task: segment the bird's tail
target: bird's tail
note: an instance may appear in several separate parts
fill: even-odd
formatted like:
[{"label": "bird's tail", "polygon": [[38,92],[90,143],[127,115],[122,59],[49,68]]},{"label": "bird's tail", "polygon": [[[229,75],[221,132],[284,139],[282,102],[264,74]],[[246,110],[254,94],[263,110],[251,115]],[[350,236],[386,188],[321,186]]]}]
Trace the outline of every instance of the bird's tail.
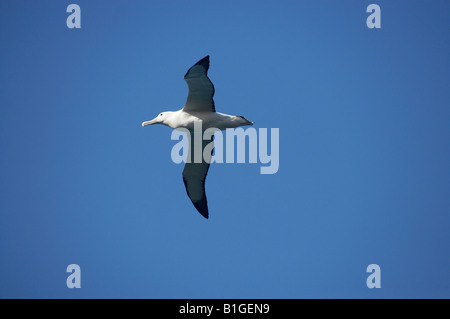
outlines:
[{"label": "bird's tail", "polygon": [[252,125],[255,123],[251,121],[250,121],[244,117],[242,116],[236,116],[239,118],[243,121],[242,125]]}]

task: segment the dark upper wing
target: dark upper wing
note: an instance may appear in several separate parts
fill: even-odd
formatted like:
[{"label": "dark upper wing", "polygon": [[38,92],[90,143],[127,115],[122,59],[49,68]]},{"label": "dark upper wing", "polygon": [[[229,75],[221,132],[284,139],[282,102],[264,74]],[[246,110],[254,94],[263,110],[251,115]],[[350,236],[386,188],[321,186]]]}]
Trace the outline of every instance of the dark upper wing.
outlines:
[{"label": "dark upper wing", "polygon": [[215,108],[213,98],[215,90],[214,86],[208,77],[207,72],[209,68],[209,56],[206,56],[189,69],[184,77],[189,89],[188,97],[184,107],[184,111],[208,111],[215,112]]},{"label": "dark upper wing", "polygon": [[[209,216],[206,196],[205,191],[205,180],[208,172],[213,150],[213,140],[202,140],[202,145],[197,144],[198,150],[195,149],[195,137],[193,132],[191,135],[187,160],[182,174],[187,193],[192,202],[201,215],[207,218]],[[207,146],[206,155],[203,156],[204,151]],[[198,152],[196,159],[193,152]],[[196,160],[199,163],[195,163]]]}]

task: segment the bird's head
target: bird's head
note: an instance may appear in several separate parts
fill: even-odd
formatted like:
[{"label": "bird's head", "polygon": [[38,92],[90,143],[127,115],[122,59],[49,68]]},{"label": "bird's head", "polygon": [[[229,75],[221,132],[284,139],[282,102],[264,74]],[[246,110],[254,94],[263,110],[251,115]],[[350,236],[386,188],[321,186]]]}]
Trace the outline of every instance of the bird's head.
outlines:
[{"label": "bird's head", "polygon": [[162,112],[156,117],[152,120],[143,122],[142,125],[143,126],[157,124],[163,124],[168,125],[166,122],[169,116],[169,113],[171,112]]}]

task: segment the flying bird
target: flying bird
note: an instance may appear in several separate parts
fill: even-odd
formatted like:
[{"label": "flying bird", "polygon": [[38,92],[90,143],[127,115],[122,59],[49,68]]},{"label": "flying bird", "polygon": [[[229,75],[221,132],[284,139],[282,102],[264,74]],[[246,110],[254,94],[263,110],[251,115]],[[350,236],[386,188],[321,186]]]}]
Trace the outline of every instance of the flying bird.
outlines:
[{"label": "flying bird", "polygon": [[201,150],[202,152],[201,160],[194,160],[194,151],[201,148],[194,148],[194,122],[201,121],[202,133],[209,128],[215,128],[221,130],[255,124],[242,116],[236,116],[224,114],[216,112],[215,106],[213,98],[215,91],[214,85],[208,77],[207,74],[210,64],[209,54],[192,66],[187,72],[184,77],[189,89],[188,96],[184,106],[181,110],[175,111],[168,111],[160,113],[157,117],[152,120],[143,122],[142,126],[157,124],[163,124],[174,129],[188,130],[190,134],[188,154],[188,159],[185,164],[182,174],[187,194],[195,207],[203,217],[208,218],[209,216],[207,201],[205,190],[205,181],[209,168],[212,155],[212,148],[210,153],[204,154],[203,151],[207,145],[213,143],[213,138],[210,140],[202,140]]}]

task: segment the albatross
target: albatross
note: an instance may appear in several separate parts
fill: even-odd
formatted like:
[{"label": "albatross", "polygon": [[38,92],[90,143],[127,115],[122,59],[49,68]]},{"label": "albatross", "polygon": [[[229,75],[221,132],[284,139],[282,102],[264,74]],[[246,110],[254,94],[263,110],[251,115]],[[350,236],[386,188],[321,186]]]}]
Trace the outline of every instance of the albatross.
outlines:
[{"label": "albatross", "polygon": [[[215,106],[213,98],[215,91],[214,85],[208,77],[207,74],[210,64],[210,59],[208,55],[189,68],[184,78],[188,86],[188,96],[184,106],[181,110],[175,111],[168,111],[160,113],[157,117],[152,120],[143,122],[142,126],[157,124],[162,124],[176,130],[188,130],[191,137],[194,137],[195,121],[201,121],[201,134],[209,128],[214,128],[220,130],[255,124],[242,116],[234,116],[216,112]],[[194,160],[194,150],[198,150],[194,146],[195,138],[188,138],[189,144],[187,159],[182,174],[187,194],[198,212],[204,217],[208,219],[209,215],[206,195],[205,190],[205,181],[209,168],[212,155],[212,147],[211,153],[203,151],[207,145],[213,143],[213,138],[210,140],[202,140],[201,152],[201,161]]]}]

